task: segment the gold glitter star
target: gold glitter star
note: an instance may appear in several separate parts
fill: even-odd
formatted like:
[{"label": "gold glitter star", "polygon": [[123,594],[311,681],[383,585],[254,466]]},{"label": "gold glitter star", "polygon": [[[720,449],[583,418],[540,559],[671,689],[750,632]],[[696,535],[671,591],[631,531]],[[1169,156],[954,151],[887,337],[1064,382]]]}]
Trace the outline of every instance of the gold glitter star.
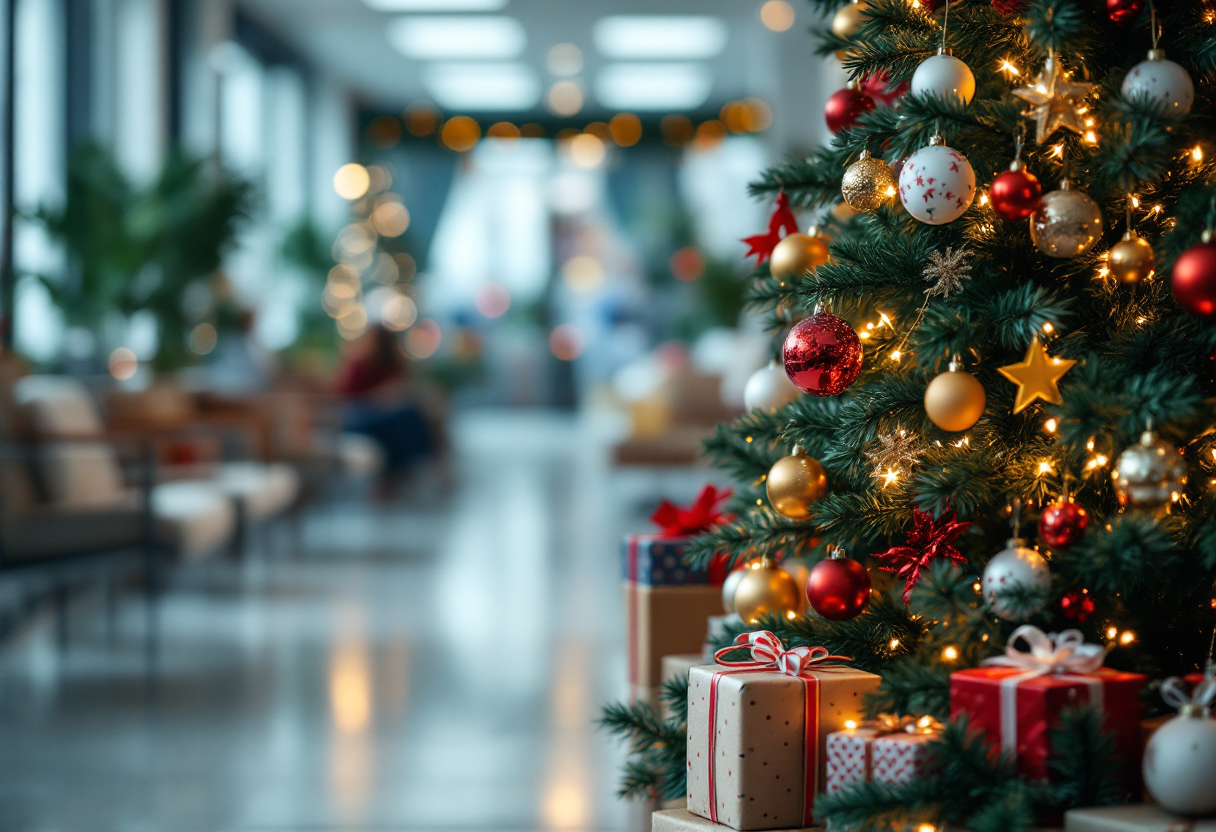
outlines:
[{"label": "gold glitter star", "polygon": [[1049,54],[1046,62],[1032,85],[1013,90],[1013,94],[1029,103],[1032,107],[1023,115],[1036,118],[1036,141],[1040,143],[1062,127],[1079,135],[1086,130],[1084,118],[1088,108],[1085,99],[1095,85],[1090,83],[1067,81],[1054,56]]},{"label": "gold glitter star", "polygon": [[1058,387],[1058,382],[1077,362],[1073,360],[1049,357],[1045,348],[1036,335],[1028,348],[1023,362],[998,368],[1002,375],[1019,387],[1013,411],[1016,415],[1039,399],[1054,404],[1061,404],[1063,399]]}]

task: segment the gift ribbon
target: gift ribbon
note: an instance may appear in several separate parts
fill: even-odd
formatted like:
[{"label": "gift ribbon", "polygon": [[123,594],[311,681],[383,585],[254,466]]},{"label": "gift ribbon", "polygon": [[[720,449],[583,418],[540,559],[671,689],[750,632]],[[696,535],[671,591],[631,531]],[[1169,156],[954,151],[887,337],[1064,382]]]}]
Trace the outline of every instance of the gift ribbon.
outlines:
[{"label": "gift ribbon", "polygon": [[[717,650],[714,655],[715,662],[729,669],[714,672],[710,681],[708,716],[708,791],[711,821],[718,823],[716,784],[716,734],[718,683],[723,676],[736,674],[775,671],[801,680],[804,684],[804,802],[802,827],[813,826],[813,806],[818,787],[818,765],[819,685],[816,677],[805,675],[812,670],[826,671],[848,669],[839,665],[852,659],[833,655],[824,647],[801,647],[785,650],[779,639],[771,631],[758,631],[738,635],[733,645]],[[741,648],[750,649],[750,659],[728,661],[725,656]]]},{"label": "gift ribbon", "polygon": [[[1083,635],[1079,630],[1071,629],[1058,634],[1048,634],[1033,625],[1023,625],[1014,630],[1007,641],[1004,655],[984,660],[985,665],[1017,668],[1025,671],[1005,678],[1000,681],[1000,727],[1002,751],[1015,757],[1017,753],[1017,688],[1022,682],[1047,675],[1053,675],[1065,680],[1085,685],[1088,690],[1090,706],[1101,713],[1103,709],[1103,684],[1101,678],[1091,675],[1101,668],[1107,651],[1103,646],[1085,643]],[[1030,647],[1029,651],[1018,649],[1016,642],[1022,638]]]},{"label": "gift ribbon", "polygon": [[944,724],[931,716],[925,716],[918,718],[906,715],[902,716],[891,714],[880,714],[876,719],[865,722],[862,727],[873,729],[879,737],[895,733],[926,734],[938,733],[944,729]]},{"label": "gift ribbon", "polygon": [[1161,696],[1170,706],[1181,712],[1188,711],[1206,713],[1216,697],[1216,678],[1205,676],[1195,687],[1192,691],[1188,692],[1185,686],[1185,681],[1178,677],[1170,677],[1163,682],[1161,688]]}]

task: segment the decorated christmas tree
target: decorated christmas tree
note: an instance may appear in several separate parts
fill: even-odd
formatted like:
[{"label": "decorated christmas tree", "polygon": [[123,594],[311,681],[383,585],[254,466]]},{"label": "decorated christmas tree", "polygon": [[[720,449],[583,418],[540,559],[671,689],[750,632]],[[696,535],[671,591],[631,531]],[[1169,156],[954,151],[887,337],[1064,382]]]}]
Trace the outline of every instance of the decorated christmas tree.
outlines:
[{"label": "decorated christmas tree", "polygon": [[[948,825],[975,831],[1033,828],[1072,809],[1140,801],[1145,786],[1167,810],[1193,815],[1216,813],[1216,723],[1203,719],[1214,685],[1203,679],[1216,622],[1216,325],[1215,184],[1216,4],[1194,0],[858,0],[810,0],[823,14],[821,53],[839,57],[854,82],[828,100],[831,145],[762,173],[752,192],[776,205],[770,229],[746,241],[758,261],[747,302],[771,324],[775,362],[752,379],[746,416],[719,427],[706,453],[738,480],[727,509],[734,517],[688,543],[683,556],[694,566],[724,557],[737,569],[726,583],[742,632],[775,634],[778,647],[748,635],[718,659],[795,675],[826,660],[813,647],[882,680],[863,700],[864,729],[850,720],[838,747],[888,736],[926,737],[927,761],[906,776],[879,776],[877,744],[864,753],[867,769],[832,780],[831,737],[827,737],[827,789],[806,778],[816,820],[844,830]],[[692,799],[697,728],[679,707],[664,721],[639,704],[609,708],[604,722],[635,741],[625,791]],[[1183,711],[1142,748],[1142,718],[1171,713]],[[687,697],[688,681],[676,679],[665,691],[675,704]],[[805,594],[790,563],[811,563]]]}]

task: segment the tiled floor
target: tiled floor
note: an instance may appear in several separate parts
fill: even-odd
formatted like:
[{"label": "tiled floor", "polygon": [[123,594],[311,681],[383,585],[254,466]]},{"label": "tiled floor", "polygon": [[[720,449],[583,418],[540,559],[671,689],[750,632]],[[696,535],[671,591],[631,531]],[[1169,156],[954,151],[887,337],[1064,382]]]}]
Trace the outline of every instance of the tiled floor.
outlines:
[{"label": "tiled floor", "polygon": [[[358,499],[329,506],[307,517],[301,548],[288,547],[286,534],[243,567],[217,562],[180,577],[163,610],[163,652],[158,672],[150,678],[142,650],[140,608],[134,597],[124,603],[112,638],[96,605],[77,608],[68,652],[57,651],[48,625],[38,624],[0,647],[0,830],[32,832],[249,832],[263,830],[627,829],[639,818],[612,794],[621,752],[591,724],[603,702],[623,695],[623,648],[615,542],[624,528],[643,524],[641,508],[660,493],[653,476],[610,474],[597,433],[569,416],[482,412],[461,419],[453,488],[424,488],[402,503],[373,507]],[[688,497],[705,477],[703,472],[670,476],[661,482],[674,496]]]}]

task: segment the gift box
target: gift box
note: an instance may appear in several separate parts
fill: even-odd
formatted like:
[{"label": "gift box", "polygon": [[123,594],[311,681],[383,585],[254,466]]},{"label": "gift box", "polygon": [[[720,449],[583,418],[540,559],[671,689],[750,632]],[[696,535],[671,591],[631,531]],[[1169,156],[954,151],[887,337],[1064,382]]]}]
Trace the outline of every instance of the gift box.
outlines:
[{"label": "gift box", "polygon": [[[722,832],[727,828],[723,825],[714,822],[683,809],[655,812],[652,816],[651,832]],[[822,832],[822,828],[802,828],[796,832]]]},{"label": "gift box", "polygon": [[623,548],[623,569],[627,632],[628,680],[635,697],[652,698],[661,680],[661,659],[666,655],[694,653],[702,649],[710,617],[721,613],[720,585],[725,576],[725,564],[717,561],[708,569],[694,569],[683,562],[683,550],[689,538],[727,519],[717,512],[717,505],[730,494],[706,485],[691,508],[680,508],[664,500],[651,518],[663,530],[658,534],[627,535]]},{"label": "gift box", "polygon": [[1216,832],[1216,819],[1202,819],[1184,818],[1171,814],[1156,806],[1139,804],[1121,806],[1075,809],[1068,811],[1065,815],[1065,832]]},{"label": "gift box", "polygon": [[717,651],[721,664],[691,668],[688,707],[688,808],[693,813],[739,830],[764,830],[813,826],[813,799],[826,785],[826,742],[829,734],[861,719],[863,696],[879,686],[880,677],[846,666],[822,648],[798,648],[787,652],[770,632],[742,634],[737,643],[750,647],[752,659],[739,662],[725,659],[736,647]]},{"label": "gift box", "polygon": [[871,726],[848,728],[828,735],[826,745],[826,765],[825,792],[832,793],[845,787],[868,781],[892,784],[902,784],[936,773],[938,766],[937,747],[934,743],[938,733],[934,730],[917,731],[913,723],[911,733],[903,723],[896,726]]},{"label": "gift box", "polygon": [[[1053,639],[1037,628],[1026,625],[1011,634],[1005,657],[990,660],[988,666],[954,672],[950,678],[952,718],[967,715],[972,726],[983,731],[994,746],[1016,759],[1018,773],[1040,780],[1049,775],[1050,733],[1066,708],[1089,705],[1103,712],[1103,726],[1115,739],[1117,751],[1124,763],[1126,784],[1133,789],[1138,781],[1142,708],[1139,696],[1148,679],[1140,674],[1120,672],[1101,667],[1106,649],[1083,643],[1081,632],[1072,629]],[[1031,652],[1022,652],[1015,643],[1023,637],[1031,644]]]}]

